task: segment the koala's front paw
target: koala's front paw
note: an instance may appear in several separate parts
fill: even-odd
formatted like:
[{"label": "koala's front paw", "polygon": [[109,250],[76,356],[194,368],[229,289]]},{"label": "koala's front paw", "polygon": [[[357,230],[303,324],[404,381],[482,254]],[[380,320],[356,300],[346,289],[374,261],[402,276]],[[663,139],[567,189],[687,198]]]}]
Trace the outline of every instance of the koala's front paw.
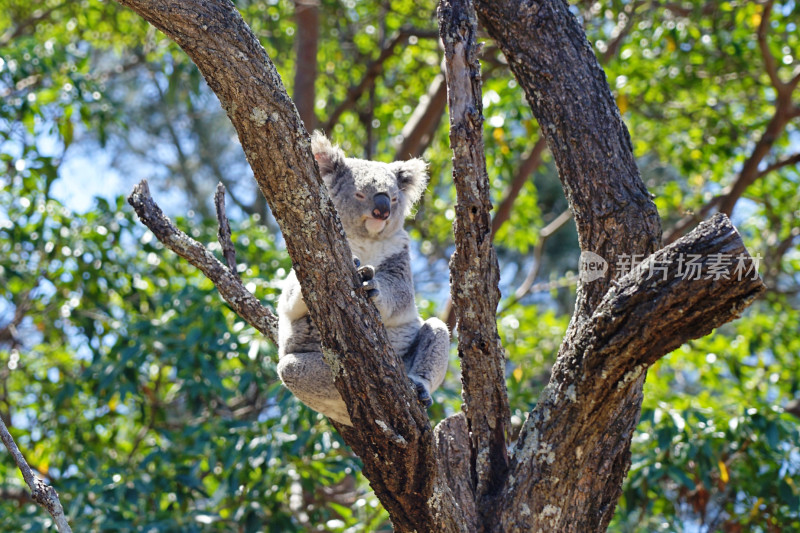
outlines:
[{"label": "koala's front paw", "polygon": [[426,409],[432,407],[433,401],[427,386],[423,382],[417,378],[413,376],[409,376],[410,380],[414,386],[419,402],[423,404]]},{"label": "koala's front paw", "polygon": [[361,287],[366,293],[369,298],[373,299],[377,297],[379,293],[377,282],[374,278],[375,274],[375,270],[373,266],[369,265],[360,266],[360,260],[354,256],[354,262],[361,280]]}]

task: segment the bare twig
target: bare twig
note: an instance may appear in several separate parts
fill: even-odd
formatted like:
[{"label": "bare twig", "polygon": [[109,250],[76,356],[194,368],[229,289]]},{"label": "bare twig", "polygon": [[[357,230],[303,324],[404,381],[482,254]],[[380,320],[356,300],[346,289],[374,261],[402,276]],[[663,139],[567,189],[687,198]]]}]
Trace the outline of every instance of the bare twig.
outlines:
[{"label": "bare twig", "polygon": [[133,206],[140,219],[166,247],[187,260],[202,271],[216,286],[220,294],[239,316],[246,320],[255,328],[277,344],[277,317],[246,289],[237,275],[224,265],[205,247],[178,229],[168,217],[166,217],[152,198],[146,180],[142,180],[134,189],[128,199],[129,204]]},{"label": "bare twig", "polygon": [[684,234],[695,223],[709,214],[716,206],[720,212],[730,216],[738,201],[750,185],[774,170],[797,162],[796,155],[778,162],[759,172],[758,167],[771,150],[776,141],[784,131],[787,124],[794,118],[793,107],[791,99],[792,93],[800,80],[800,74],[787,83],[780,80],[775,59],[768,47],[767,35],[773,0],[768,0],[764,5],[757,34],[757,38],[767,75],[777,94],[774,113],[766,127],[733,183],[720,195],[708,202],[697,214],[685,217],[677,223],[664,235],[663,244],[672,243]]},{"label": "bare twig", "polygon": [[[17,332],[17,328],[23,321],[31,307],[31,299],[30,294],[33,289],[29,289],[19,293],[15,306],[13,318],[6,324],[0,328],[0,342],[11,342],[12,346],[18,343]],[[37,286],[39,281],[37,278],[36,284]]]},{"label": "bare twig", "polygon": [[229,269],[236,277],[240,279],[237,267],[236,258],[236,253],[231,238],[231,232],[229,222],[225,212],[225,186],[220,182],[217,186],[215,196],[215,205],[217,217],[219,225],[218,236],[218,240],[221,246],[223,254]]},{"label": "bare twig", "polygon": [[1,417],[0,418],[0,438],[16,463],[26,483],[31,490],[33,500],[44,508],[52,517],[60,533],[68,533],[72,532],[55,488],[36,477],[19,449]]},{"label": "bare twig", "polygon": [[800,153],[798,153],[783,159],[779,160],[772,164],[767,166],[766,168],[759,172],[758,177],[762,177],[774,171],[787,166],[800,164]]}]

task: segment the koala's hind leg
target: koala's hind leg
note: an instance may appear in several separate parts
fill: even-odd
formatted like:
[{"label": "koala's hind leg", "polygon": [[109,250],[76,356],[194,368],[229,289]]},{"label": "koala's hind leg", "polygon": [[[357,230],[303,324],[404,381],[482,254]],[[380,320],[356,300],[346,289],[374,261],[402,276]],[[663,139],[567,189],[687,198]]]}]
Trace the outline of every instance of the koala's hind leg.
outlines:
[{"label": "koala's hind leg", "polygon": [[283,382],[299,400],[312,409],[321,413],[335,421],[348,425],[352,425],[344,402],[335,387],[331,370],[324,360],[321,352],[306,352],[304,353],[286,353],[280,357],[277,368],[279,376]]},{"label": "koala's hind leg", "polygon": [[405,365],[409,379],[413,382],[416,388],[419,400],[427,407],[431,406],[433,402],[430,394],[443,382],[447,369],[449,357],[450,339],[447,325],[437,318],[431,318],[422,323],[417,336],[404,359]]}]

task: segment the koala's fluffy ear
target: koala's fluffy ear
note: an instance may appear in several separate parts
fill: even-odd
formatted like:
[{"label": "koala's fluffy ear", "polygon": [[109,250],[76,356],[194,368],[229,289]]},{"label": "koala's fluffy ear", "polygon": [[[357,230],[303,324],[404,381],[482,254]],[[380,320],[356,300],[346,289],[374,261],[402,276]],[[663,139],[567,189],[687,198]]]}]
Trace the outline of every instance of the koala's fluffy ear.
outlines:
[{"label": "koala's fluffy ear", "polygon": [[325,176],[334,174],[337,168],[344,163],[345,156],[343,151],[337,146],[333,145],[327,137],[320,131],[316,129],[311,136],[311,148],[319,167],[321,176]]},{"label": "koala's fluffy ear", "polygon": [[404,191],[409,199],[409,205],[413,205],[419,200],[427,185],[428,180],[427,163],[421,159],[416,158],[406,161],[396,162],[392,164],[396,175],[399,188]]}]

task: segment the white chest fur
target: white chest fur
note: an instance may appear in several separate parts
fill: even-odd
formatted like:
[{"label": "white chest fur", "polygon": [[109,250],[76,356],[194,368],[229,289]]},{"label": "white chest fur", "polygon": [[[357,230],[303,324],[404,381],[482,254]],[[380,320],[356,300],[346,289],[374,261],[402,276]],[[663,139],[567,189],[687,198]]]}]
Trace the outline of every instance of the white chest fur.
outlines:
[{"label": "white chest fur", "polygon": [[385,259],[404,251],[409,243],[409,237],[405,230],[401,229],[391,236],[383,239],[348,239],[352,251],[355,257],[359,259],[362,265],[371,265],[377,268]]}]

